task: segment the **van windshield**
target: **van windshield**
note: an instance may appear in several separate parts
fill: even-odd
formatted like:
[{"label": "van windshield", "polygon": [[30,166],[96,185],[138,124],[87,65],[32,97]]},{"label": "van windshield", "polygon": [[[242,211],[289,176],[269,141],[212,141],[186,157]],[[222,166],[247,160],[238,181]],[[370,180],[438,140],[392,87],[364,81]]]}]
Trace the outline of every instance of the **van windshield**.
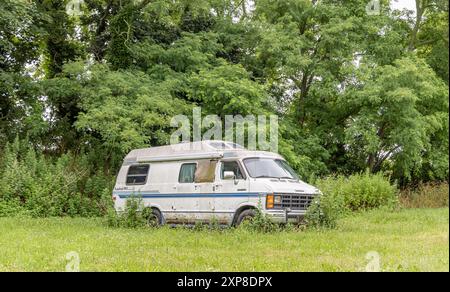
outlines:
[{"label": "van windshield", "polygon": [[293,179],[298,180],[299,178],[295,172],[288,164],[286,161],[280,159],[262,158],[248,158],[243,160],[246,168],[249,174],[253,178],[274,178]]}]

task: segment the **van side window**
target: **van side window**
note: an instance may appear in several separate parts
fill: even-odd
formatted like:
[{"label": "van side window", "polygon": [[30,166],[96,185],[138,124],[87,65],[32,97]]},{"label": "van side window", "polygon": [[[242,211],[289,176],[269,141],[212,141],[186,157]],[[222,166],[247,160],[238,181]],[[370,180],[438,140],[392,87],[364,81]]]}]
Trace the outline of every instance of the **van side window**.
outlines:
[{"label": "van side window", "polygon": [[195,179],[195,174],[197,166],[196,163],[186,163],[188,164],[183,164],[180,169],[179,178],[179,183],[193,183]]},{"label": "van side window", "polygon": [[144,164],[140,165],[132,165],[129,167],[127,176],[126,180],[126,184],[129,185],[143,185],[146,183],[149,169],[150,165],[148,164]]},{"label": "van side window", "polygon": [[228,162],[222,162],[221,171],[221,179],[225,178],[224,177],[224,173],[227,171],[231,171],[234,172],[236,179],[245,179],[244,175],[243,175],[240,167],[237,161],[230,161]]},{"label": "van side window", "polygon": [[197,166],[197,168],[195,172],[195,183],[207,183],[211,182],[211,183],[215,181],[215,173],[217,162],[217,160],[199,160]]}]

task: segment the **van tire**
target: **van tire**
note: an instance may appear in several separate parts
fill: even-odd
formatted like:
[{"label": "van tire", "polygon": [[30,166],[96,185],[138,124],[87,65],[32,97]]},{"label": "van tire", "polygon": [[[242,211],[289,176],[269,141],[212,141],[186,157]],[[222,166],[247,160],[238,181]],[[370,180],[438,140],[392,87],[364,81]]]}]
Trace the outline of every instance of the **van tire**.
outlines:
[{"label": "van tire", "polygon": [[243,211],[238,215],[236,222],[236,226],[238,226],[244,221],[248,220],[252,220],[257,214],[255,209],[247,209]]},{"label": "van tire", "polygon": [[156,208],[151,208],[151,211],[146,219],[147,219],[147,223],[148,227],[157,227],[162,225],[163,224],[163,220],[161,212]]}]

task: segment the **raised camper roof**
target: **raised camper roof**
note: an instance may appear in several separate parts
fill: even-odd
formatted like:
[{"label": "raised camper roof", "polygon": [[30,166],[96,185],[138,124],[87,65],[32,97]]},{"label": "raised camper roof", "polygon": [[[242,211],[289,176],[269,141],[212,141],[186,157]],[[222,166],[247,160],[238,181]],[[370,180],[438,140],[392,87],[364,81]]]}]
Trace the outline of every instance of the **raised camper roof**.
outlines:
[{"label": "raised camper roof", "polygon": [[174,161],[182,160],[205,159],[214,159],[238,157],[249,156],[254,156],[259,157],[263,156],[270,157],[283,158],[279,155],[274,153],[263,151],[249,151],[242,146],[231,142],[215,140],[207,140],[209,141],[190,142],[164,146],[145,148],[132,150],[124,159],[124,164],[140,162],[151,162]]}]

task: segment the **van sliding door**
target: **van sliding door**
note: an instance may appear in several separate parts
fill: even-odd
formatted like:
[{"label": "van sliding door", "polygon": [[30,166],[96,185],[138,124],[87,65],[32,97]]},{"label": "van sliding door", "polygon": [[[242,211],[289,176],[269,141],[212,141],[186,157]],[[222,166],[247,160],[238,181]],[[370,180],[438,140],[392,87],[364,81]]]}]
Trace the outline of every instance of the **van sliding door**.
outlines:
[{"label": "van sliding door", "polygon": [[178,182],[175,192],[176,198],[173,199],[173,203],[172,210],[170,210],[170,221],[174,223],[194,223],[196,220],[196,216],[198,205],[197,190],[195,186],[195,174],[197,167],[197,162],[188,162],[182,164],[179,169],[179,173]]}]

